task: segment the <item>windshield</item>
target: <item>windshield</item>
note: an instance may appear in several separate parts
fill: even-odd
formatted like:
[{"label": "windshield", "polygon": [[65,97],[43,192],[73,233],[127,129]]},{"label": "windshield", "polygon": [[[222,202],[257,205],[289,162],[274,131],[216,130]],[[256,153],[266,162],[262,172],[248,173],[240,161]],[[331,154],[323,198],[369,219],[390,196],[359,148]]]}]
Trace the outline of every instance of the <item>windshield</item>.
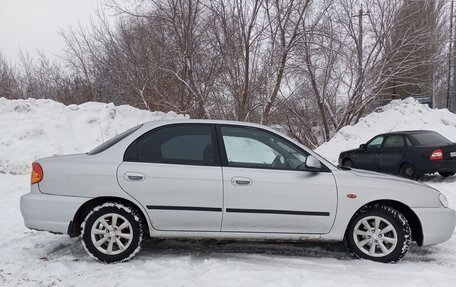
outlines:
[{"label": "windshield", "polygon": [[97,154],[109,148],[122,140],[143,126],[141,125],[143,124],[136,126],[127,130],[120,134],[114,137],[98,146],[86,154],[91,155]]},{"label": "windshield", "polygon": [[435,145],[440,145],[450,143],[448,139],[436,132],[430,131],[426,131],[428,132],[417,133],[412,135],[412,136],[419,144],[424,146]]}]

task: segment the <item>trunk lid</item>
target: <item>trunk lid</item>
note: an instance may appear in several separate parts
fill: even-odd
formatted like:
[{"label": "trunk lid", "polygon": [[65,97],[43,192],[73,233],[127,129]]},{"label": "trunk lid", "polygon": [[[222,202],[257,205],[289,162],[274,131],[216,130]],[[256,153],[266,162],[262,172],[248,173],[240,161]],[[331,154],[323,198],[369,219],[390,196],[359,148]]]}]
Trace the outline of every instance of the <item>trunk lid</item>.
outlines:
[{"label": "trunk lid", "polygon": [[441,148],[443,152],[443,159],[446,160],[451,160],[456,159],[456,143],[449,143],[449,144],[442,146],[441,147]]}]

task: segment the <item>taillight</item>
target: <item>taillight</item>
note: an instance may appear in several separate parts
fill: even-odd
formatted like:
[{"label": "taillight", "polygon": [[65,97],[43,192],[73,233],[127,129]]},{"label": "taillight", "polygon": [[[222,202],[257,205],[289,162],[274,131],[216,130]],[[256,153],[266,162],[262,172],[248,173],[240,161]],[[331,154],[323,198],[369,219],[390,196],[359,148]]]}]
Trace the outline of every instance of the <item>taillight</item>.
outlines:
[{"label": "taillight", "polygon": [[434,150],[429,157],[430,160],[442,160],[443,158],[443,153],[442,149],[439,148],[439,149]]},{"label": "taillight", "polygon": [[41,182],[43,178],[43,170],[40,164],[36,162],[33,162],[32,165],[31,183],[31,184],[35,184]]}]

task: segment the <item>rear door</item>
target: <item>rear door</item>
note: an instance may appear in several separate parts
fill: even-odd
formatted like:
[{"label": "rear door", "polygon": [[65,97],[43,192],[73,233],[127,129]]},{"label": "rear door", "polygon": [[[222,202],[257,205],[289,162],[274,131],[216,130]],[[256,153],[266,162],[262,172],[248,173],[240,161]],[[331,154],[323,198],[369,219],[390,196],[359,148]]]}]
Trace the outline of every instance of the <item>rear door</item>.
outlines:
[{"label": "rear door", "polygon": [[139,201],[147,210],[152,222],[153,227],[158,230],[177,231],[220,231],[221,226],[223,198],[222,181],[222,173],[215,135],[215,127],[205,124],[175,124],[157,128],[148,132],[140,137],[130,145],[125,154],[123,163],[119,166],[117,176],[120,186],[128,193]]},{"label": "rear door", "polygon": [[224,182],[224,203],[225,209],[223,218],[222,231],[229,232],[323,233],[329,232],[335,219],[337,204],[337,193],[335,180],[330,170],[325,167],[320,171],[305,170],[305,163],[308,153],[284,139],[270,132],[259,129],[234,126],[223,126],[218,130],[222,133],[219,138],[222,145],[223,174]]},{"label": "rear door", "polygon": [[378,155],[385,137],[382,135],[375,137],[371,140],[365,145],[365,149],[360,149],[356,154],[356,160],[355,158],[357,168],[362,169],[377,171],[380,169],[380,165]]},{"label": "rear door", "polygon": [[380,171],[385,172],[389,172],[398,173],[399,171],[400,165],[403,161],[404,156],[406,151],[406,144],[404,136],[400,134],[393,134],[391,135],[387,135],[383,142],[382,147],[378,154],[378,156],[380,167]]}]

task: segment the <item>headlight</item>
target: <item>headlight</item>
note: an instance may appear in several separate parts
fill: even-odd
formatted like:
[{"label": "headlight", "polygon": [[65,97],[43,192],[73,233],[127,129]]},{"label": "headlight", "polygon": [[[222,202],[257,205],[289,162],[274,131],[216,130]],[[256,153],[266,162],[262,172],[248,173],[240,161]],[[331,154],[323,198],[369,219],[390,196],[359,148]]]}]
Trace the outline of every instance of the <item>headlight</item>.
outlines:
[{"label": "headlight", "polygon": [[449,204],[447,199],[445,195],[441,193],[439,195],[439,199],[442,205],[446,208],[448,208]]}]

